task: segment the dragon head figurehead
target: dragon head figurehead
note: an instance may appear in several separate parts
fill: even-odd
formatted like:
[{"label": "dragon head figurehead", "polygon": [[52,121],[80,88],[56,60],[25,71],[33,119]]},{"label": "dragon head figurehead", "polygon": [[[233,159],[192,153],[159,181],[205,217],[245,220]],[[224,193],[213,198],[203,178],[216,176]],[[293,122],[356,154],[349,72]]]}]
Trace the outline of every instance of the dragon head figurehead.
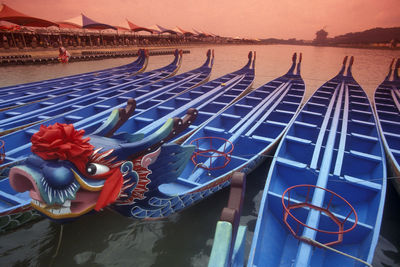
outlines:
[{"label": "dragon head figurehead", "polygon": [[[62,124],[58,123],[48,126],[41,126],[39,131],[32,136],[31,141],[33,154],[26,159],[21,165],[13,167],[10,171],[10,184],[16,191],[21,192],[29,191],[32,199],[31,205],[43,214],[53,219],[60,220],[75,218],[94,210],[98,211],[111,204],[116,203],[122,204],[135,202],[144,198],[146,193],[161,182],[155,178],[151,181],[147,176],[152,173],[149,165],[154,164],[159,157],[163,157],[163,146],[172,146],[166,142],[189,125],[182,126],[193,120],[198,111],[188,110],[190,119],[169,119],[159,130],[147,137],[142,134],[133,135],[125,133],[117,134],[110,137],[95,135],[84,136],[84,130],[77,130],[70,124]],[[176,151],[171,158],[173,162],[175,157],[185,157],[189,160],[194,148],[187,146],[172,145]],[[187,161],[179,160],[185,165]],[[160,160],[168,164],[168,160]]]}]

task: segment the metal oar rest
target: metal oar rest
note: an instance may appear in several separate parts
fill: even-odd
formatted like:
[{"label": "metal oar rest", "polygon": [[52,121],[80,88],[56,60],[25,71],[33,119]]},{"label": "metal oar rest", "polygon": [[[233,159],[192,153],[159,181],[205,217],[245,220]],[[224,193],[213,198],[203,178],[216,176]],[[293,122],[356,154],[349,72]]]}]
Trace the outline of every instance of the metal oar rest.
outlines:
[{"label": "metal oar rest", "polygon": [[[356,227],[358,220],[357,213],[350,203],[338,194],[330,190],[318,186],[307,184],[300,185],[297,185],[287,188],[282,195],[283,215],[283,220],[293,236],[298,239],[314,246],[320,246],[316,243],[321,243],[326,246],[330,246],[341,243],[343,240],[343,234],[352,230]],[[338,230],[333,232],[332,229],[319,229],[311,227],[299,219],[299,212],[296,217],[291,211],[297,210],[295,209],[306,209],[310,211],[312,210],[316,210],[320,212],[320,214],[324,214],[337,226]],[[311,229],[319,233],[330,235],[338,235],[336,240],[328,242],[320,242],[315,239],[316,242],[312,239],[301,236],[298,232],[305,227]],[[320,190],[324,191],[326,201],[321,206],[317,206],[311,203],[314,194],[316,190]],[[341,219],[331,210],[337,208],[341,204],[348,208],[349,211],[344,219]],[[352,218],[354,222],[349,228],[345,229],[345,224],[349,219],[352,214],[353,214]],[[293,200],[291,202],[291,195],[292,193],[292,198],[301,196],[305,197],[304,202]],[[308,216],[303,216],[307,219]],[[321,218],[319,218],[320,222],[321,224]]]},{"label": "metal oar rest", "polygon": [[201,137],[191,141],[190,144],[195,145],[196,149],[193,153],[191,160],[195,164],[195,168],[199,167],[208,170],[215,170],[225,168],[231,160],[231,154],[234,148],[233,143],[228,140],[224,138],[218,137]]}]

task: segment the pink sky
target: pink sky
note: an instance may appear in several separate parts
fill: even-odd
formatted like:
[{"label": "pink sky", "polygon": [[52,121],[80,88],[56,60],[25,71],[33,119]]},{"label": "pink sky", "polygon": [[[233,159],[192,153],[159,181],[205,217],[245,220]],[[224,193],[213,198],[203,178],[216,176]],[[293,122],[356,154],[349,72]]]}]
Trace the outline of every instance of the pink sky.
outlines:
[{"label": "pink sky", "polygon": [[81,13],[97,21],[113,25],[127,26],[125,18],[140,26],[148,26],[156,24],[169,28],[179,27],[189,30],[193,28],[225,36],[255,38],[282,38],[313,39],[317,31],[325,26],[330,37],[351,32],[355,32],[377,27],[400,27],[400,0],[111,0],[34,0],[30,1],[22,0],[3,0],[2,2],[25,14],[55,21],[65,20],[77,16]]}]

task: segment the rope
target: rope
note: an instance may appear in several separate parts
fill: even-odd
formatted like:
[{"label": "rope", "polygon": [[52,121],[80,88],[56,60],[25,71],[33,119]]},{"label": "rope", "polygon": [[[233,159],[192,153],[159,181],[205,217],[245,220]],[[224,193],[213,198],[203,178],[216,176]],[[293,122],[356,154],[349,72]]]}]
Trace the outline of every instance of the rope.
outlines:
[{"label": "rope", "polygon": [[339,254],[355,260],[360,262],[365,265],[369,267],[373,267],[372,264],[370,264],[361,259],[348,254],[330,247],[323,244],[315,240],[311,239],[307,237],[300,237],[303,239],[307,241],[308,242],[313,243],[324,248],[332,251]]},{"label": "rope", "polygon": [[[212,176],[211,172],[207,169],[207,166],[202,162],[199,163],[195,165],[193,170],[192,173],[193,174],[199,166],[204,166],[205,168],[203,169],[208,170],[207,174],[207,175],[213,179],[217,178],[213,176]],[[198,182],[200,178],[200,177],[194,182]]]},{"label": "rope", "polygon": [[53,258],[55,258],[58,254],[61,244],[63,233],[63,226],[65,225],[61,224],[60,229],[59,239],[58,242],[55,254],[54,253]]},{"label": "rope", "polygon": [[124,242],[128,237],[129,236],[135,231],[133,230],[137,230],[137,226],[138,226],[140,222],[138,221],[136,222],[134,222],[132,229],[128,231],[124,238]]},{"label": "rope", "polygon": [[52,257],[52,259],[49,265],[50,267],[53,266],[55,258],[59,255],[58,254],[61,244],[63,233],[63,226],[65,225],[61,224],[60,229],[59,239],[58,242],[57,247],[55,253]]},{"label": "rope", "polygon": [[199,162],[201,163],[198,163],[195,165],[193,170],[192,173],[193,174],[199,166],[204,166],[206,169],[207,167],[203,162]]}]

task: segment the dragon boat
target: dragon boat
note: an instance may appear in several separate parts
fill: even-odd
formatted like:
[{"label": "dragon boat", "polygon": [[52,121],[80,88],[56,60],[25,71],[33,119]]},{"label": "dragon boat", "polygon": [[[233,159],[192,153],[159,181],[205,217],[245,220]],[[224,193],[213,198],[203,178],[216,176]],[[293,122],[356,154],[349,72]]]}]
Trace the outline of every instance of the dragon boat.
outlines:
[{"label": "dragon boat", "polygon": [[[171,182],[163,182],[151,195],[152,201],[139,203],[124,215],[140,218],[155,217],[163,217],[189,206],[229,185],[233,173],[239,171],[246,174],[258,166],[276,146],[280,138],[301,105],[304,96],[305,86],[300,74],[301,57],[296,65],[297,57],[294,53],[292,66],[286,74],[269,82],[245,95],[239,100],[231,104],[203,122],[191,135],[182,142],[183,146],[194,145],[195,149],[191,157],[191,162],[185,165],[181,174]],[[179,140],[179,136],[174,140]]]},{"label": "dragon boat", "polygon": [[0,96],[0,100],[3,100],[3,97],[11,94],[15,95],[22,92],[29,92],[33,89],[37,89],[36,92],[49,90],[53,88],[57,88],[61,86],[66,87],[76,85],[76,83],[87,82],[91,81],[123,74],[129,78],[129,76],[142,72],[147,67],[148,59],[148,51],[143,49],[138,49],[138,58],[134,61],[130,63],[125,65],[102,70],[95,71],[57,78],[22,84],[18,85],[14,85],[1,88]]},{"label": "dragon boat", "polygon": [[347,56],[338,75],[321,86],[311,97],[300,111],[282,139],[276,152],[269,171],[262,199],[247,266],[370,266],[378,240],[383,211],[386,187],[386,168],[384,155],[374,113],[368,98],[364,91],[354,79],[351,72],[353,58],[352,56],[345,75]]},{"label": "dragon boat", "polygon": [[[165,217],[195,203],[228,185],[233,172],[239,170],[248,171],[262,160],[262,154],[270,150],[283,130],[285,126],[276,120],[289,122],[299,107],[304,94],[304,84],[299,74],[293,74],[294,61],[291,70],[285,75],[261,87],[233,104],[207,123],[202,125],[191,137],[181,144],[167,142],[175,139],[191,125],[197,115],[196,110],[192,110],[182,119],[177,118],[169,119],[156,131],[146,136],[141,133],[131,134],[117,130],[129,121],[128,116],[119,116],[119,120],[112,128],[106,127],[94,134],[84,136],[84,130],[75,130],[71,124],[58,124],[42,127],[32,137],[32,155],[19,165],[10,169],[10,183],[15,191],[28,193],[32,199],[31,205],[44,215],[56,220],[65,220],[79,217],[93,210],[99,210],[108,206],[126,216],[138,218],[158,218]],[[232,159],[228,165],[219,170],[203,169],[207,162],[200,164],[191,162],[196,151],[196,145],[191,144],[190,139],[196,138],[207,131],[207,125],[216,130],[216,125],[211,126],[211,122],[220,120],[224,116],[229,118],[244,116],[229,127],[221,125],[220,137],[226,128],[226,142],[239,144],[239,150],[227,158]],[[212,154],[221,155],[227,153],[217,148]],[[248,109],[250,102],[259,101],[253,109]],[[272,129],[267,135],[262,135],[263,129]],[[213,163],[221,161],[221,157],[217,158]],[[125,110],[126,115],[132,111]]]},{"label": "dragon boat", "polygon": [[[209,78],[213,63],[213,58],[212,54],[208,52],[206,61],[201,67],[161,81],[157,83],[141,87],[121,96],[107,99],[93,104],[89,104],[76,110],[48,119],[45,123],[48,125],[56,123],[74,124],[75,128],[84,128],[89,122],[98,121],[98,127],[105,125],[108,127],[114,127],[117,122],[122,116],[126,116],[123,110],[131,110],[128,116],[132,115],[134,110],[143,103],[146,103],[155,98],[161,99],[170,97],[172,95],[177,95],[187,90],[203,83]],[[7,166],[14,164],[23,159],[30,154],[30,139],[32,135],[40,129],[40,125],[36,124],[3,136],[2,139],[7,145],[7,151],[6,156],[0,168],[3,168],[2,176],[8,175],[5,171]],[[128,101],[128,107],[125,106]]]},{"label": "dragon boat", "polygon": [[[174,89],[179,86],[180,90],[184,90],[195,86],[205,82],[209,78],[213,64],[213,55],[210,50],[207,53],[207,58],[204,64],[197,69],[183,73],[177,76],[169,78],[157,83],[142,87],[132,92],[130,96],[135,92],[137,102],[130,100],[128,108],[124,109],[120,111],[116,110],[110,114],[111,121],[117,117],[126,110],[130,110],[129,115],[133,112],[135,104],[148,99],[153,95],[158,96],[173,91],[178,94],[180,91]],[[15,191],[10,187],[7,177],[0,182],[0,230],[6,231],[24,223],[30,218],[36,218],[38,215],[30,210],[30,204],[31,199],[28,194],[19,193]],[[22,159],[20,155],[17,159],[14,152],[18,151],[25,142],[29,144],[31,135],[29,130],[20,130],[11,134],[4,136],[3,139],[7,144],[7,157],[3,158],[4,162],[2,166],[2,173],[3,179],[8,173],[8,169]],[[125,102],[130,97],[123,95],[113,101],[109,99],[103,102],[100,108],[106,109],[117,103]],[[92,114],[97,114],[99,110],[96,104],[86,106],[83,110],[75,116],[81,115],[91,108],[93,109]],[[62,119],[68,119],[68,115]],[[57,121],[55,118],[52,122]]]},{"label": "dragon boat", "polygon": [[400,63],[400,59],[397,59],[394,69],[392,70],[394,59],[390,65],[389,72],[385,79],[377,88],[374,95],[374,105],[378,120],[379,127],[386,153],[390,172],[390,176],[395,177],[392,181],[398,193],[400,194],[400,125],[399,127],[400,119],[400,80],[399,75]]},{"label": "dragon boat", "polygon": [[[224,76],[201,86],[195,86],[204,82],[209,76],[213,60],[207,60],[211,65],[203,65],[202,70],[205,72],[201,74],[189,72],[162,81],[157,84],[149,85],[148,87],[135,90],[131,92],[131,97],[135,97],[136,101],[132,99],[130,105],[135,107],[138,114],[145,111],[157,109],[162,102],[173,98],[177,99],[186,91],[191,92],[190,94],[192,99],[208,91],[219,92],[215,89],[223,90],[220,88],[232,88],[233,91],[242,91],[249,88],[254,78],[254,71],[250,67],[251,58],[245,67],[238,71]],[[73,123],[76,129],[84,129],[88,135],[94,131],[100,135],[104,132],[114,127],[120,116],[119,110],[124,110],[126,101],[132,98],[126,97],[108,99],[94,105],[88,105],[70,113],[66,113],[61,116],[54,117],[46,121],[47,126],[58,122],[68,124]],[[3,162],[0,166],[1,171],[0,176],[6,177],[8,173],[9,167],[22,160],[30,154],[30,139],[33,134],[39,130],[40,125],[33,125],[28,127],[3,136],[2,139],[7,145],[7,151],[6,156]],[[221,86],[221,83],[235,79],[236,82],[229,85]],[[130,118],[128,122],[119,127],[129,124],[131,124],[137,113]]]},{"label": "dragon boat", "polygon": [[[71,78],[73,81],[68,80],[70,84],[65,86],[63,82],[61,82],[45,86],[31,86],[29,90],[24,90],[20,91],[16,90],[10,92],[6,95],[1,96],[0,111],[9,110],[14,108],[32,103],[53,99],[54,97],[66,95],[78,95],[88,93],[93,88],[106,88],[117,85],[127,83],[125,84],[134,83],[136,79],[135,75],[144,71],[145,66],[147,66],[148,58],[146,51],[140,53],[145,55],[139,57],[139,63],[131,71],[113,74],[106,74],[103,76],[92,76],[86,79],[80,78]],[[175,52],[176,58],[177,63],[180,59],[178,51]],[[12,110],[7,116],[13,116]],[[14,114],[18,116],[18,113]]]},{"label": "dragon boat", "polygon": [[[156,131],[169,117],[181,117],[191,110],[196,109],[196,120],[191,122],[188,128],[179,133],[179,138],[181,142],[202,123],[207,119],[223,110],[249,92],[254,81],[255,61],[255,53],[249,52],[247,64],[243,68],[197,87],[191,89],[177,95],[172,95],[167,100],[164,96],[155,98],[136,106],[136,113],[130,117],[128,121],[118,129],[118,132],[135,132],[147,135]],[[110,126],[104,122],[101,127],[99,120],[92,123],[88,123],[82,128],[91,133],[102,135]]]},{"label": "dragon boat", "polygon": [[[182,58],[182,54],[176,50],[175,57],[172,63],[164,67],[133,76],[129,80],[113,78],[85,86],[84,88],[75,88],[73,93],[56,96],[32,103],[8,110],[0,111],[0,136],[38,123],[42,123],[47,120],[57,116],[67,115],[71,116],[75,115],[74,111],[79,110],[78,114],[82,114],[81,108],[99,103],[98,107],[98,111],[107,109],[107,104],[102,102],[107,99],[116,98],[126,98],[133,94],[132,91],[136,90],[147,91],[143,87],[167,78],[174,75],[178,70],[181,65]],[[210,69],[204,68],[198,68],[198,72],[204,71]],[[209,64],[210,59],[206,60]],[[154,86],[155,90],[159,87]]]},{"label": "dragon boat", "polygon": [[[13,146],[13,142],[10,140],[24,140],[20,143],[26,142],[28,143],[33,133],[36,132],[38,127],[32,126],[27,129],[21,130],[5,136],[3,136],[3,140],[10,144],[11,147],[8,147],[7,156],[2,166],[3,170],[3,176],[8,175],[9,168],[24,159],[29,153],[30,143],[26,145],[19,145]],[[171,87],[173,89],[170,93],[178,94],[193,87],[197,84],[203,82],[203,80],[209,76],[209,70],[208,73],[203,79],[198,79],[202,77],[196,75],[195,79],[190,80],[186,83],[181,82],[176,86],[178,79],[181,75],[167,79],[163,81],[167,87]],[[137,102],[131,101],[127,108],[123,109],[115,110],[107,120],[105,124],[108,125],[112,124],[117,125],[119,120],[123,117],[121,114],[128,114],[124,111],[128,110],[129,115],[131,115],[136,105],[140,107],[140,101]],[[15,203],[23,203],[27,204],[31,201],[29,193],[21,193],[17,192],[10,187],[9,184],[8,177],[4,181],[7,188],[8,197],[14,197]],[[235,73],[242,76],[243,72],[250,73],[252,78],[247,83],[246,89],[251,85],[254,75],[254,71],[249,69],[251,62],[251,56],[245,67]],[[235,75],[229,74],[208,84],[208,88],[209,90],[212,84],[215,88],[222,83],[228,81],[231,76],[235,77]],[[205,64],[201,67],[206,68],[211,68],[213,62],[208,60],[209,65]],[[82,126],[86,124],[85,121],[78,121],[75,125]],[[162,94],[157,95],[159,101],[166,98]],[[241,88],[243,91],[243,82],[241,85],[237,85],[237,88]],[[145,104],[147,98],[143,94],[143,101]],[[59,118],[62,122],[66,122],[65,118]],[[54,123],[58,120],[52,120],[47,123]],[[95,115],[99,118],[99,113]],[[141,133],[137,136],[143,136]],[[106,114],[106,112],[99,112],[101,113]],[[180,130],[184,130],[181,126]],[[117,128],[121,126],[120,124]]]}]

